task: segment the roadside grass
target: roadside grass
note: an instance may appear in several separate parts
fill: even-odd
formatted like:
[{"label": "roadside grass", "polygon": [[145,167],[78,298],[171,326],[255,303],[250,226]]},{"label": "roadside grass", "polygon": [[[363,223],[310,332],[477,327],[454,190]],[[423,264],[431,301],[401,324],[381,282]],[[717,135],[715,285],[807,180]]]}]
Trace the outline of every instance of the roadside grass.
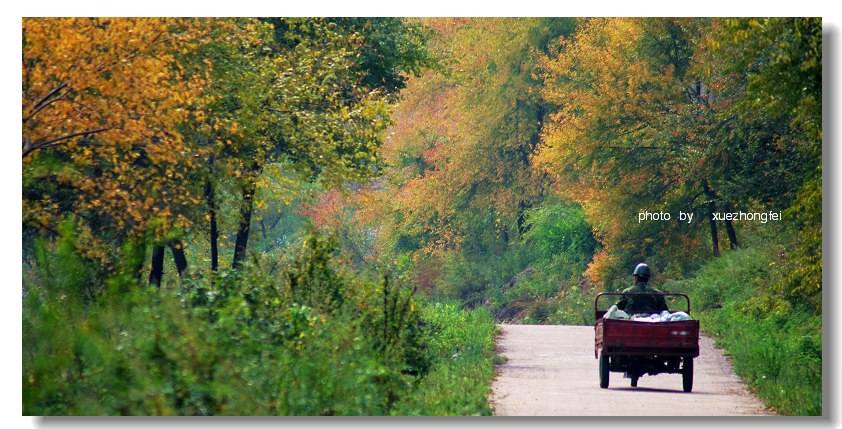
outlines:
[{"label": "roadside grass", "polygon": [[495,323],[489,312],[483,307],[469,311],[463,310],[454,304],[437,303],[422,305],[420,315],[425,327],[421,341],[426,347],[425,354],[431,361],[430,369],[414,386],[411,394],[405,395],[395,406],[391,414],[396,415],[473,416],[488,416],[493,413],[488,401],[495,357],[494,347]]},{"label": "roadside grass", "polygon": [[748,383],[770,408],[783,415],[817,416],[822,414],[822,325],[821,314],[815,314],[805,305],[783,296],[774,286],[787,263],[778,249],[767,246],[735,250],[711,261],[696,272],[694,278],[668,282],[664,286],[664,290],[688,292],[693,304],[693,315],[700,320],[703,331],[716,339],[716,343],[731,355],[736,373]]},{"label": "roadside grass", "polygon": [[787,315],[777,314],[760,319],[738,314],[732,310],[714,312],[703,317],[703,324],[720,332],[716,343],[732,355],[735,372],[751,385],[770,408],[784,415],[818,416],[822,414],[822,358],[821,319],[817,316],[808,316],[796,312]]}]

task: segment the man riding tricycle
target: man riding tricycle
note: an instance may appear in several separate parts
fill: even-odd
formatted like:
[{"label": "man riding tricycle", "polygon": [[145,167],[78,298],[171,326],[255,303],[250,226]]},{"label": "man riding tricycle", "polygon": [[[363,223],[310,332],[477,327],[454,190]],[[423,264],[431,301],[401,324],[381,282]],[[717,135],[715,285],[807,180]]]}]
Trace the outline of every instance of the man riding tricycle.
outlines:
[{"label": "man riding tricycle", "polygon": [[[626,373],[631,380],[631,386],[636,387],[640,377],[646,374],[679,373],[683,375],[683,391],[692,392],[693,380],[693,359],[699,356],[699,321],[690,319],[690,301],[686,294],[663,293],[647,286],[650,271],[646,264],[639,264],[634,271],[635,285],[619,293],[600,293],[594,300],[595,322],[595,356],[599,361],[600,388],[608,388],[610,371]],[[686,311],[669,312],[665,299],[683,298],[686,303]],[[608,297],[617,296],[621,298],[617,303],[606,310],[600,310],[600,303],[604,307]]]}]

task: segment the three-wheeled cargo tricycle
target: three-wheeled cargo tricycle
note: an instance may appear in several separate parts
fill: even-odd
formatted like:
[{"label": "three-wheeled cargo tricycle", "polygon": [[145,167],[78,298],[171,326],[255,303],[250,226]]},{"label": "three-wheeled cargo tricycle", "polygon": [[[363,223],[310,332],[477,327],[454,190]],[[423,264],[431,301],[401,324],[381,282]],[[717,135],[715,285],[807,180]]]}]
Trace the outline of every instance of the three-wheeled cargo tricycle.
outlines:
[{"label": "three-wheeled cargo tricycle", "polygon": [[[601,293],[594,299],[595,323],[595,356],[599,361],[600,388],[607,388],[609,384],[609,372],[625,372],[631,379],[631,387],[637,387],[638,379],[645,374],[654,375],[664,373],[680,373],[683,377],[683,392],[691,392],[693,384],[693,359],[699,356],[699,320],[666,321],[654,322],[603,318],[607,310],[600,310],[600,299],[605,297],[631,295],[633,293]],[[686,313],[690,315],[690,300],[686,294],[663,293],[649,293],[648,295],[669,297],[673,302],[682,296],[686,301]],[[603,306],[607,300],[603,299]]]}]

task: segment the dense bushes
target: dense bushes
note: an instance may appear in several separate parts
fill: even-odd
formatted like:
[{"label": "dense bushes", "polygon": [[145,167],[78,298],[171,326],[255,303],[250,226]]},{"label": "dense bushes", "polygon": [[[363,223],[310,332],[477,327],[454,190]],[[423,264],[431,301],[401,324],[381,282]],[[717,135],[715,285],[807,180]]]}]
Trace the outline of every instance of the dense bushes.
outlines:
[{"label": "dense bushes", "polygon": [[49,252],[43,251],[24,287],[23,393],[24,415],[370,415],[397,414],[487,414],[485,401],[492,359],[491,320],[486,313],[464,313],[454,307],[419,306],[408,289],[392,282],[363,280],[345,273],[331,261],[335,248],[331,240],[309,236],[295,260],[274,272],[251,265],[239,271],[220,271],[217,276],[188,278],[158,289],[140,286],[133,276],[113,275],[103,282],[103,290],[86,304],[76,295],[97,280],[87,273],[85,262],[76,255],[69,235]]}]

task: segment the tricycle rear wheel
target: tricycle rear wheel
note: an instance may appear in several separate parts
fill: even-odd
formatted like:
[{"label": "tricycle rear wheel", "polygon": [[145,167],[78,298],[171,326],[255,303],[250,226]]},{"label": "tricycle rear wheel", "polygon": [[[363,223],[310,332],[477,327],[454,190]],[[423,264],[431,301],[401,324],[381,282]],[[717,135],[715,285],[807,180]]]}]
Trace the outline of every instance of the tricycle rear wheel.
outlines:
[{"label": "tricycle rear wheel", "polygon": [[693,357],[685,357],[683,367],[683,392],[691,392],[693,385]]},{"label": "tricycle rear wheel", "polygon": [[609,385],[609,360],[607,356],[601,350],[599,360],[599,368],[600,388],[607,388]]}]

